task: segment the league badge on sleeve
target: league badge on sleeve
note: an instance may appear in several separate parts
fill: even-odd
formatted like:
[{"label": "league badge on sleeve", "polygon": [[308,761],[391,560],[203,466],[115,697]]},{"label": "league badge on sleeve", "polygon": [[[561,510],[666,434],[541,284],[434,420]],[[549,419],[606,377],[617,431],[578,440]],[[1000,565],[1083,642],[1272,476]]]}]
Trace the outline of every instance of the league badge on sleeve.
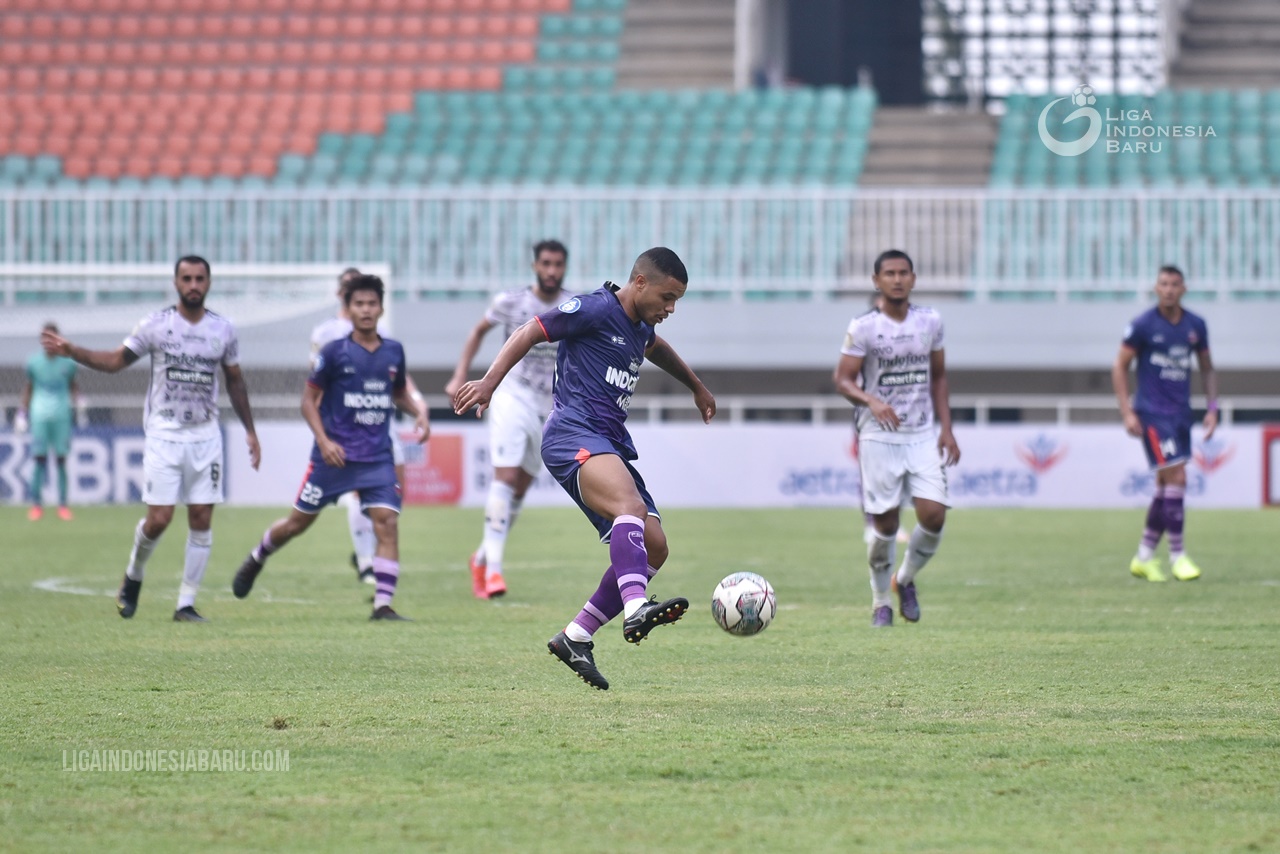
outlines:
[{"label": "league badge on sleeve", "polygon": [[579,310],[581,306],[581,300],[577,297],[573,297],[558,306],[558,310],[564,313],[573,313]]}]

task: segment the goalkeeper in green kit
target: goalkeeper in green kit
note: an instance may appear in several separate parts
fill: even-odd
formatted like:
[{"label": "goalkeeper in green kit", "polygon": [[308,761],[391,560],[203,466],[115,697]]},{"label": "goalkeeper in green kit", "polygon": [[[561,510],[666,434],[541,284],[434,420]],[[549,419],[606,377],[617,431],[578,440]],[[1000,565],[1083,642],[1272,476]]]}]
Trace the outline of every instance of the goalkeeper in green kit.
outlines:
[{"label": "goalkeeper in green kit", "polygon": [[[45,351],[32,353],[26,364],[27,381],[14,423],[15,432],[31,431],[31,452],[35,465],[29,487],[32,505],[27,517],[30,521],[39,521],[43,516],[42,496],[49,464],[55,464],[58,493],[58,517],[67,522],[73,518],[68,506],[68,480],[66,466],[75,414],[83,419],[84,407],[75,382],[77,366],[72,359]],[[56,323],[45,323],[44,330],[58,332]],[[77,404],[73,409],[73,399]]]}]

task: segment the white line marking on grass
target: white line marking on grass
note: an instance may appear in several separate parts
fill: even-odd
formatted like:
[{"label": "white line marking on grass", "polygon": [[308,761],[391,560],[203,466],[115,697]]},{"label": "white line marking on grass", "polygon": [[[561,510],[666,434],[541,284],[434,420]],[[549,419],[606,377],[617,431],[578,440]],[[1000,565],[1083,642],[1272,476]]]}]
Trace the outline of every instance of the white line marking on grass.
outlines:
[{"label": "white line marking on grass", "polygon": [[[103,590],[80,586],[75,579],[56,577],[33,582],[33,588],[47,592],[89,596],[115,597],[118,591],[114,589]],[[257,597],[260,601],[275,604],[315,605],[312,600],[277,597],[263,590]],[[210,598],[220,601],[237,601],[228,595],[213,594]],[[176,589],[170,588],[163,591],[163,595],[176,595]]]},{"label": "white line marking on grass", "polygon": [[54,578],[44,579],[33,582],[33,588],[54,593],[64,593],[76,595],[97,596],[105,596],[114,597],[117,591],[92,589],[79,586],[74,579],[56,577]]}]

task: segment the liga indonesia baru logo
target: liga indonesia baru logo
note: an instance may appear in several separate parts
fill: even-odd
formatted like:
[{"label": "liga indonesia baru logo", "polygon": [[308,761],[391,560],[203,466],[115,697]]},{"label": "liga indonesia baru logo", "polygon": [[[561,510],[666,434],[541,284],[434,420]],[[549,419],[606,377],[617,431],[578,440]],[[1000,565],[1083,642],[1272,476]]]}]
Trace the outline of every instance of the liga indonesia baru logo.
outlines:
[{"label": "liga indonesia baru logo", "polygon": [[[1155,123],[1150,110],[1146,108],[1136,109],[1105,108],[1105,115],[1094,108],[1098,100],[1093,88],[1085,83],[1075,88],[1069,97],[1055,99],[1045,106],[1038,118],[1038,133],[1043,144],[1052,152],[1060,156],[1074,157],[1089,151],[1106,132],[1105,149],[1107,153],[1134,154],[1160,154],[1164,149],[1164,138],[1217,137],[1212,125],[1172,125]],[[1063,126],[1080,119],[1088,119],[1088,129],[1077,139],[1066,141],[1058,140],[1049,129],[1049,117],[1054,108],[1065,100],[1076,108],[1060,122]]]}]

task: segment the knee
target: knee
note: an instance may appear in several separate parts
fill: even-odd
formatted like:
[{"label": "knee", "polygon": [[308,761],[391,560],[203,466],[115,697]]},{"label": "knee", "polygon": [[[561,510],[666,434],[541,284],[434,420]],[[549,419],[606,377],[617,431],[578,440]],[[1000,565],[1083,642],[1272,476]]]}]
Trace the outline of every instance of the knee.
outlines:
[{"label": "knee", "polygon": [[381,519],[374,519],[374,529],[376,538],[380,541],[387,542],[394,542],[398,537],[398,516],[393,513]]},{"label": "knee", "polygon": [[144,532],[148,538],[153,539],[165,531],[172,521],[174,508],[154,506],[148,508],[144,526]]},{"label": "knee", "polygon": [[652,531],[646,531],[645,544],[649,564],[655,569],[660,569],[669,557],[669,547],[664,533],[659,528],[656,532]]},{"label": "knee", "polygon": [[937,510],[918,514],[917,519],[920,526],[930,532],[935,533],[940,532],[945,523],[945,509],[939,509]]}]

